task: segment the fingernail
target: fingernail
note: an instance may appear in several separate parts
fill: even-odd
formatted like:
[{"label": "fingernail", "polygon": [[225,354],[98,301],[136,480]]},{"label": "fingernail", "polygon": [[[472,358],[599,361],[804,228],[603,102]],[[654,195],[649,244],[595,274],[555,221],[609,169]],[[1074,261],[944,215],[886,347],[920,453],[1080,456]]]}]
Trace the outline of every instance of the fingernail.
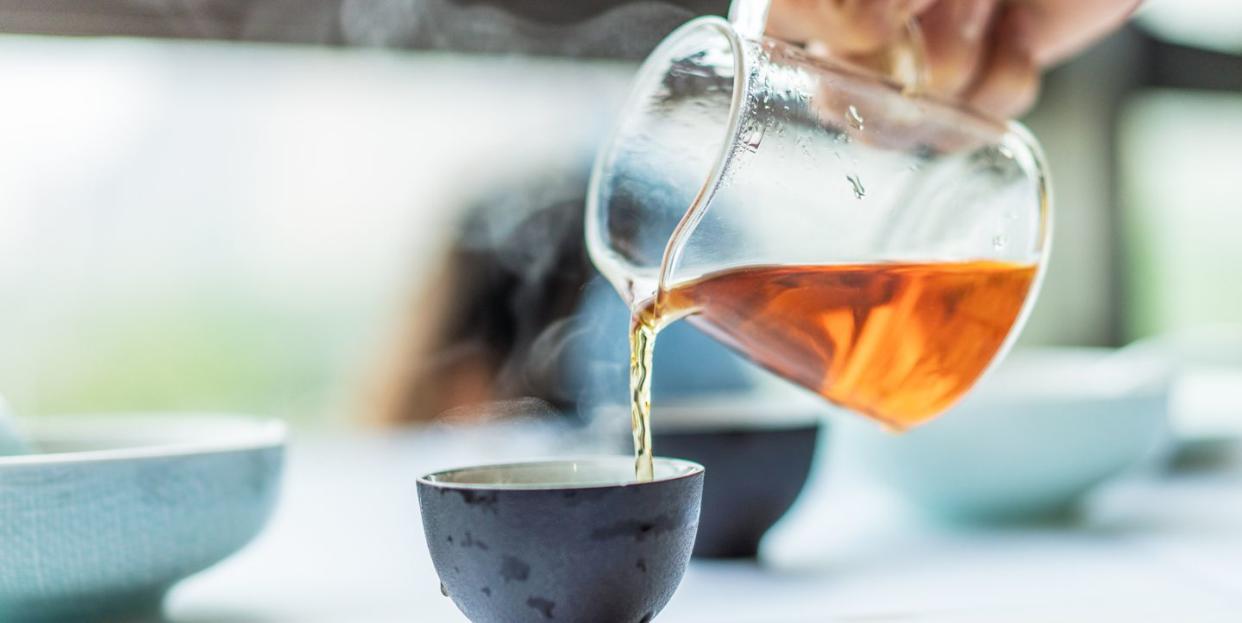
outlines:
[{"label": "fingernail", "polygon": [[830,56],[831,52],[828,46],[818,39],[812,39],[807,42],[805,46],[805,51],[810,55],[815,57],[826,58]]}]

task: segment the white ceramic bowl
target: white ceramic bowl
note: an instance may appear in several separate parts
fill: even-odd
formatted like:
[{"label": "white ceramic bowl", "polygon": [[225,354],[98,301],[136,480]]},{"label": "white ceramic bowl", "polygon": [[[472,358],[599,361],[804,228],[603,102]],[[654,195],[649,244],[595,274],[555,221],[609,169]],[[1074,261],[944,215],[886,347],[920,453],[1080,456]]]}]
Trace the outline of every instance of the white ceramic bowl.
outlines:
[{"label": "white ceramic bowl", "polygon": [[879,477],[920,508],[938,516],[961,520],[1006,521],[1044,518],[1065,512],[1094,486],[1155,454],[1168,443],[1167,408],[1172,369],[1161,358],[1138,352],[1064,348],[1018,351],[984,379],[960,404],[936,420],[899,436],[856,423],[838,428],[840,443],[870,472]]},{"label": "white ceramic bowl", "polygon": [[258,533],[270,515],[278,495],[286,431],[280,422],[231,416],[169,413],[145,416],[88,416],[35,418],[25,423],[31,439],[44,453],[0,458],[0,621],[117,621],[158,611],[169,588],[182,579],[212,565],[240,549]]},{"label": "white ceramic bowl", "polygon": [[1209,468],[1233,462],[1239,455],[1238,449],[1242,442],[1242,394],[1238,390],[1242,385],[1242,324],[1224,324],[1198,327],[1149,338],[1128,348],[1170,359],[1179,371],[1170,396],[1170,421],[1179,445],[1173,457],[1175,468]]}]

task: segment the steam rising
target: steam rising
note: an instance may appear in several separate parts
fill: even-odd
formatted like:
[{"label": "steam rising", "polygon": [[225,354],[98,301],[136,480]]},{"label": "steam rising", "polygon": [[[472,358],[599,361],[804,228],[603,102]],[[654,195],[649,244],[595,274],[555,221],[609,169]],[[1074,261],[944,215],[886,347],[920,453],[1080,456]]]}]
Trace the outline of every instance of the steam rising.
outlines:
[{"label": "steam rising", "polygon": [[[427,419],[417,413],[454,404],[440,416],[448,421],[543,416],[569,407],[624,397],[629,358],[625,343],[628,313],[612,292],[598,295],[616,306],[615,315],[576,312],[592,274],[583,246],[582,213],[586,179],[580,168],[590,163],[586,155],[581,162],[541,172],[526,189],[504,189],[485,199],[462,229],[446,262],[448,279],[411,313],[412,319],[440,318],[427,310],[445,305],[444,318],[414,337],[393,374],[390,420]],[[724,10],[725,0],[343,0],[314,3],[285,0],[239,3],[232,0],[135,0],[169,30],[182,36],[515,54],[641,59],[674,28],[699,14]],[[451,381],[488,374],[487,387]]]},{"label": "steam rising", "polygon": [[56,8],[55,27],[72,33],[131,34],[216,39],[453,50],[471,52],[552,55],[641,59],[671,30],[693,16],[711,12],[719,14],[727,7],[727,0],[327,0],[315,3],[298,0],[127,0],[113,16],[95,9]]},{"label": "steam rising", "polygon": [[645,56],[660,39],[679,24],[694,16],[694,12],[685,7],[655,0],[643,0],[621,3],[576,21],[565,22],[566,14],[583,12],[582,6],[603,4],[584,0],[572,0],[557,8],[547,9],[554,3],[512,3],[503,8],[489,3],[446,0],[343,0],[340,20],[344,42],[357,45],[446,49],[491,53],[517,53],[638,58]]},{"label": "steam rising", "polygon": [[441,422],[447,424],[464,423],[478,423],[495,420],[542,420],[558,414],[558,410],[546,401],[531,396],[507,400],[498,400],[483,404],[466,405],[450,409],[439,416]]}]

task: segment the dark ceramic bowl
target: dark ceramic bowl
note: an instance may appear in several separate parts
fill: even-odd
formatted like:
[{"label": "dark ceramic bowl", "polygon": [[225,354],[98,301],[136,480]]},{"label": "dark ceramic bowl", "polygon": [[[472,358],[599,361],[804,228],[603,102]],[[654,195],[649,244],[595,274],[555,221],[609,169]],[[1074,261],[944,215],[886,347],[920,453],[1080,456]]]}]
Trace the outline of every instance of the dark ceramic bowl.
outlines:
[{"label": "dark ceramic bowl", "polygon": [[746,412],[755,405],[670,405],[658,411],[660,421],[654,428],[653,446],[662,455],[675,456],[700,463],[712,472],[704,487],[701,519],[693,554],[705,558],[751,558],[757,556],[762,537],[793,506],[810,474],[823,423],[812,410],[789,406],[790,411],[779,412],[771,406],[761,408],[772,413]]},{"label": "dark ceramic bowl", "polygon": [[434,473],[418,480],[418,493],[429,551],[446,595],[475,623],[510,623],[554,621],[617,621],[631,623],[649,622],[672,597],[688,564],[698,523],[704,471],[700,465],[683,460],[656,458],[654,481],[639,483],[633,481],[633,459],[626,456],[474,467]]}]

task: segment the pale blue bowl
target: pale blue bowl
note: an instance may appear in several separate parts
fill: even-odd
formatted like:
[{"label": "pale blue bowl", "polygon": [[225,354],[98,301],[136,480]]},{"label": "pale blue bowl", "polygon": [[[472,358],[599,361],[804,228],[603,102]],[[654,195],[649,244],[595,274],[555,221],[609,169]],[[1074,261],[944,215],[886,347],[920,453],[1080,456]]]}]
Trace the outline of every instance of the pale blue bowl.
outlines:
[{"label": "pale blue bowl", "polygon": [[35,418],[27,425],[32,440],[44,453],[0,458],[0,621],[118,621],[158,614],[167,591],[180,580],[209,567],[242,548],[259,533],[277,502],[286,432],[282,423],[229,416],[171,414],[136,417],[96,416]]},{"label": "pale blue bowl", "polygon": [[898,436],[855,423],[839,428],[842,450],[848,450],[868,473],[879,478],[920,509],[940,518],[968,522],[1017,522],[1069,517],[1082,497],[1098,485],[1145,461],[1158,457],[1169,442],[1167,412],[1171,372],[1166,362],[1144,354],[1080,348],[1047,348],[1016,352],[959,404],[939,418]]}]

